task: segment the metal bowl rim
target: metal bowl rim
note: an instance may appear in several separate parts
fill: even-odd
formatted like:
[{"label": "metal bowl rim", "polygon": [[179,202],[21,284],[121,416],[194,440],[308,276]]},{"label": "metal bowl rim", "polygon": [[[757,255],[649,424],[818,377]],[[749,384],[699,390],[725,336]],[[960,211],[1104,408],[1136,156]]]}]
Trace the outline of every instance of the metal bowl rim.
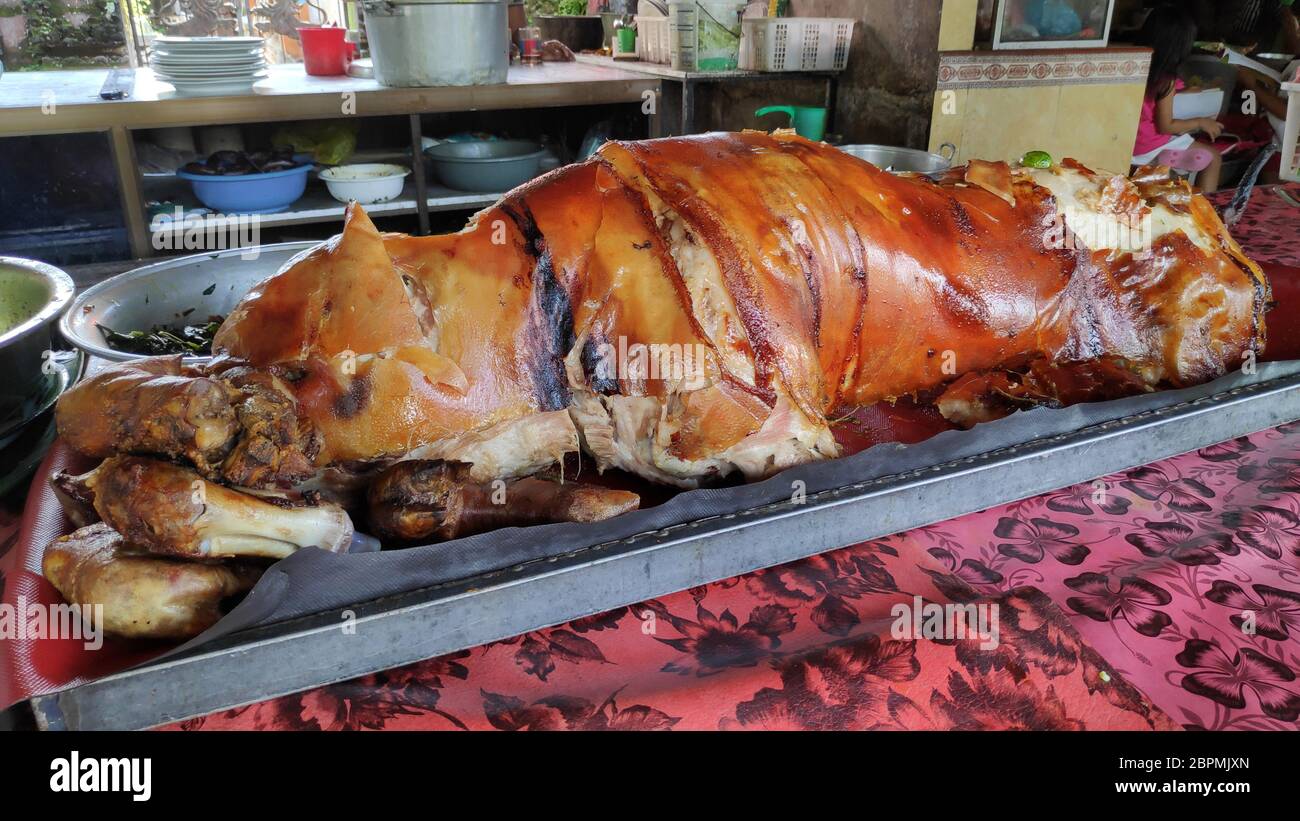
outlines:
[{"label": "metal bowl rim", "polygon": [[508,143],[529,144],[538,146],[535,150],[527,153],[498,157],[470,157],[442,156],[435,154],[435,150],[445,145],[459,145],[470,144],[466,142],[443,142],[423,149],[423,153],[433,162],[484,164],[526,160],[540,158],[546,154],[547,149],[539,143],[529,140],[501,140],[497,141],[483,141],[497,144]]},{"label": "metal bowl rim", "polygon": [[0,256],[0,266],[8,266],[34,273],[44,278],[51,287],[52,292],[45,306],[37,313],[0,335],[0,347],[6,346],[42,328],[50,325],[55,318],[68,309],[73,300],[75,288],[72,278],[65,272],[55,266],[39,261],[16,257]]},{"label": "metal bowl rim", "polygon": [[[411,168],[393,163],[347,163],[320,169],[316,177],[324,182],[345,183],[363,183],[385,181],[397,178],[404,178],[412,173]],[[401,173],[394,172],[383,176],[353,179],[337,179],[328,175],[341,169],[366,167],[366,166],[396,169]]]},{"label": "metal bowl rim", "polygon": [[[162,271],[183,267],[197,260],[210,259],[247,254],[250,248],[236,248],[221,251],[188,255],[150,264],[129,270],[96,284],[78,295],[58,322],[59,331],[66,340],[89,355],[116,362],[124,362],[148,358],[144,355],[118,351],[102,343],[90,340],[76,333],[71,325],[70,318],[77,315],[89,304],[114,287],[149,277]],[[263,279],[268,278],[284,267],[296,261],[305,253],[330,240],[320,241],[299,241],[269,244],[257,246],[259,253],[281,249],[298,251],[277,269],[267,273]],[[187,363],[205,362],[211,358],[206,356],[186,356],[183,360]]]},{"label": "metal bowl rim", "polygon": [[[901,173],[920,173],[924,175],[940,174],[954,167],[952,160],[939,153],[918,149],[878,144],[848,144],[835,147],[841,151],[865,162],[872,162],[856,155],[850,149],[878,150],[891,152],[902,158],[928,161],[935,165],[933,169],[926,171]],[[900,173],[891,170],[886,166],[876,166],[891,173]]]},{"label": "metal bowl rim", "polygon": [[876,149],[914,156],[919,156],[939,159],[945,162],[952,163],[941,154],[921,149],[897,146],[890,146],[882,144],[845,144],[845,145],[834,146],[847,154],[850,149]]},{"label": "metal bowl rim", "polygon": [[316,166],[312,163],[307,163],[293,168],[270,172],[259,172],[248,174],[218,175],[208,175],[196,174],[178,169],[175,173],[176,177],[190,181],[232,183],[236,182],[259,181],[280,178],[298,174],[307,174]]}]

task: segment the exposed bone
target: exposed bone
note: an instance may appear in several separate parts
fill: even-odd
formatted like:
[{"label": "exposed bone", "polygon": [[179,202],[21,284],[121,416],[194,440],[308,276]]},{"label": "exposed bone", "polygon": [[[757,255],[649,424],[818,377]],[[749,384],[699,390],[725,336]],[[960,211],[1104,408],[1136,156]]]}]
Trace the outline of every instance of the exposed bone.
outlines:
[{"label": "exposed bone", "polygon": [[189,562],[137,553],[127,548],[125,539],[104,523],[96,523],[57,540],[47,547],[42,562],[42,572],[66,600],[81,606],[83,618],[95,618],[95,605],[103,606],[100,627],[108,633],[130,638],[188,638],[204,631],[223,615],[223,602],[252,588],[262,571],[259,566],[241,562],[222,564]]},{"label": "exposed bone", "polygon": [[215,558],[241,556],[281,559],[306,546],[316,546],[331,552],[345,552],[353,534],[352,523],[343,508],[328,502],[312,506],[281,506],[205,480],[189,469],[141,457],[114,457],[104,461],[91,480],[96,508],[103,520],[123,535],[131,546],[157,553],[195,558]]},{"label": "exposed bone", "polygon": [[562,522],[587,522],[604,520],[639,507],[640,497],[634,493],[572,482],[562,484],[528,477],[503,485],[472,482],[469,466],[463,463],[418,460],[399,462],[380,475],[371,486],[369,494],[370,525],[382,537],[403,540],[448,540],[503,527]]}]

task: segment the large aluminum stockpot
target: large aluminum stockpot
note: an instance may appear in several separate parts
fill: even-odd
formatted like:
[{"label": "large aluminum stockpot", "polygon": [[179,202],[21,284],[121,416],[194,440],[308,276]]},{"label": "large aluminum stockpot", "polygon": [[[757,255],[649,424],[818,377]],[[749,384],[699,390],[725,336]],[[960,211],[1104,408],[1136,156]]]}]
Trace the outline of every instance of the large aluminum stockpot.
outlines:
[{"label": "large aluminum stockpot", "polygon": [[385,86],[408,87],[464,86],[505,83],[509,63],[508,12],[506,0],[360,0],[364,10],[365,26],[376,80]]},{"label": "large aluminum stockpot", "polygon": [[[889,146],[865,144],[839,146],[840,150],[892,173],[910,172],[924,174],[936,174],[945,171],[951,166],[951,162],[956,153],[956,148],[950,143],[945,143],[940,149],[941,153],[934,153],[913,149]],[[946,153],[944,149],[951,149],[951,153]]]}]

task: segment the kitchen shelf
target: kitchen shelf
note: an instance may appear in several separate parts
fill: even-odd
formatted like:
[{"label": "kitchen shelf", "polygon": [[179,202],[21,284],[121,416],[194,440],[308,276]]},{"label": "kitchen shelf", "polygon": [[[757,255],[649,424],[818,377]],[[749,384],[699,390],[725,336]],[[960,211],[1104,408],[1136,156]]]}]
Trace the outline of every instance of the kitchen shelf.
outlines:
[{"label": "kitchen shelf", "polygon": [[[259,227],[265,228],[340,221],[346,206],[333,198],[323,184],[313,181],[303,196],[286,211],[259,215]],[[430,183],[426,187],[428,211],[433,212],[464,210],[476,210],[495,203],[502,193],[463,192]],[[400,196],[392,200],[362,206],[371,218],[417,214],[417,197],[414,183],[409,178]],[[152,181],[145,187],[151,199],[164,199],[178,204],[187,209],[202,207],[191,191],[169,185],[161,186]],[[214,229],[222,227],[228,220],[213,222]]]},{"label": "kitchen shelf", "polygon": [[[615,60],[611,57],[591,54],[576,54],[576,65],[592,69],[613,70],[674,83],[680,86],[680,117],[676,134],[696,134],[695,114],[697,86],[704,84],[723,84],[742,81],[784,81],[800,77],[821,79],[825,86],[824,105],[827,109],[826,127],[828,131],[832,128],[839,71],[797,71],[767,72],[743,69],[712,71],[674,69],[669,65],[633,60]],[[657,127],[661,134],[664,125]]]},{"label": "kitchen shelf", "polygon": [[[179,95],[145,68],[134,70],[136,83],[128,100],[104,101],[98,95],[108,70],[9,72],[3,78],[4,95],[0,95],[0,136],[107,132],[118,182],[118,192],[132,255],[140,259],[154,254],[143,201],[158,199],[153,183],[141,180],[134,144],[135,132],[167,127],[405,116],[410,124],[412,146],[419,146],[421,115],[458,112],[525,110],[570,107],[643,104],[647,94],[659,93],[660,79],[608,66],[586,65],[574,62],[510,67],[505,83],[479,86],[419,88],[385,88],[372,79],[309,77],[300,64],[270,66],[270,75],[242,94],[193,98]],[[419,233],[428,233],[430,211],[473,210],[497,200],[495,194],[467,194],[429,186],[425,202],[418,202],[413,190],[404,192],[401,199],[367,211],[380,215],[416,214]],[[337,221],[344,209],[322,192],[319,198],[297,204],[293,210],[264,217],[263,226]],[[656,113],[650,117],[650,134],[659,134],[660,120]],[[50,116],[49,100],[58,98],[58,116]],[[176,194],[165,198],[182,204],[188,201]]]}]

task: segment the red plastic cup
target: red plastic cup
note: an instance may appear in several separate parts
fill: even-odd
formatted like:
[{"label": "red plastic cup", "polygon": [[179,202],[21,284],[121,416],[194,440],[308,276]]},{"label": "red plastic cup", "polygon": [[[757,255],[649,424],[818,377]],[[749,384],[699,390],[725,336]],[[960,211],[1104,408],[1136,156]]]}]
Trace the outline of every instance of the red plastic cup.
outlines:
[{"label": "red plastic cup", "polygon": [[317,76],[333,76],[346,75],[350,63],[356,52],[356,45],[345,40],[346,29],[336,26],[305,26],[297,28],[303,52],[305,70],[307,74]]}]

